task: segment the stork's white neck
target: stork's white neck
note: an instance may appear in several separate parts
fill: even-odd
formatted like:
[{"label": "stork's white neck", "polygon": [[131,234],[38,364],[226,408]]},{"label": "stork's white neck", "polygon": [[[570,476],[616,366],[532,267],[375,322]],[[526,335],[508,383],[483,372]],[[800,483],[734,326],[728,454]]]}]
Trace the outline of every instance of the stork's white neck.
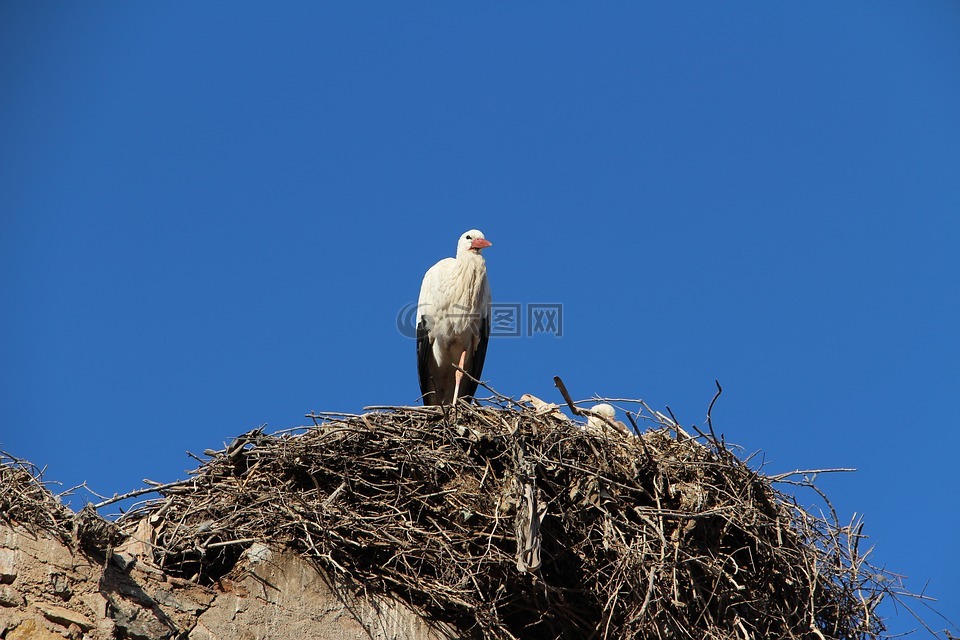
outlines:
[{"label": "stork's white neck", "polygon": [[479,249],[473,249],[468,247],[468,248],[458,250],[456,257],[459,260],[474,260],[479,259],[480,263],[485,262],[481,254]]}]

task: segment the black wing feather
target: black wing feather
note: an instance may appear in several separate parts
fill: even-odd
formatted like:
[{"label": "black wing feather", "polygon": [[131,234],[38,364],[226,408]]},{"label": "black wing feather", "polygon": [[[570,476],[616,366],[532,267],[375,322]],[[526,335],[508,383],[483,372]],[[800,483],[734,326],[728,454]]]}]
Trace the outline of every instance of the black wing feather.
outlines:
[{"label": "black wing feather", "polygon": [[[478,381],[481,379],[490,332],[490,327],[489,318],[486,317],[482,319],[480,327],[480,338],[477,349],[472,358],[470,367],[466,370],[472,378]],[[469,378],[464,377],[461,384],[463,390],[462,397],[472,397],[475,395],[478,383]]]},{"label": "black wing feather", "polygon": [[425,405],[433,404],[437,404],[436,400],[432,400],[436,394],[429,366],[429,359],[432,352],[432,346],[428,336],[426,316],[422,316],[417,328],[416,339],[417,337],[417,362],[419,382],[423,401]]}]

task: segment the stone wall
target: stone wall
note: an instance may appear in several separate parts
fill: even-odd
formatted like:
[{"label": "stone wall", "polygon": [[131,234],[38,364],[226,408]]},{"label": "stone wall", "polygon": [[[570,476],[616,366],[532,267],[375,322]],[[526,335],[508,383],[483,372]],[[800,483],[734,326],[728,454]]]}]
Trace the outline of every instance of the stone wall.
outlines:
[{"label": "stone wall", "polygon": [[450,630],[433,627],[403,603],[391,599],[363,595],[359,589],[333,583],[300,556],[254,543],[231,572],[211,588],[167,575],[127,552],[113,555],[110,562],[95,558],[54,537],[15,526],[0,525],[0,637],[4,640],[118,639],[259,640],[304,640],[321,637],[336,640],[444,640],[455,636]]}]

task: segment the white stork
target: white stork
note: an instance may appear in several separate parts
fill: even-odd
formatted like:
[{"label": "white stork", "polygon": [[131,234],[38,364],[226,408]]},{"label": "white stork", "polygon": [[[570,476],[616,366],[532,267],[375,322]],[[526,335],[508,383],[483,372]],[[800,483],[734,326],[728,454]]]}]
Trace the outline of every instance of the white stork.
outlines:
[{"label": "white stork", "polygon": [[452,404],[460,397],[473,397],[478,383],[470,379],[463,380],[463,374],[453,366],[458,365],[474,379],[479,380],[484,362],[491,325],[491,297],[484,259],[480,254],[481,250],[492,245],[479,230],[471,230],[464,233],[458,241],[456,257],[442,259],[427,271],[422,281],[417,310],[417,351],[419,380],[424,405]]},{"label": "white stork", "polygon": [[606,403],[599,403],[590,408],[588,418],[586,428],[594,430],[602,431],[609,426],[614,426],[625,434],[632,435],[632,432],[622,422],[615,420],[616,412],[615,408],[611,405]]}]

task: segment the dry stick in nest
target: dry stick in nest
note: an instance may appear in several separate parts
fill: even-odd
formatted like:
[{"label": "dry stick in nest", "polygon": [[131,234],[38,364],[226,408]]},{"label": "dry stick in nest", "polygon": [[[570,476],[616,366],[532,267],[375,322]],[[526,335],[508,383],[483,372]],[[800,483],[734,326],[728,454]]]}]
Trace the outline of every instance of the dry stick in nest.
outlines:
[{"label": "dry stick in nest", "polygon": [[[456,364],[451,365],[466,377],[481,386],[492,394],[491,401],[494,401],[504,408],[520,406],[513,398],[509,398],[501,394],[484,382],[474,377],[468,372]],[[472,401],[476,401],[475,396]],[[459,400],[457,404],[459,406]]]},{"label": "dry stick in nest", "polygon": [[163,484],[158,483],[145,479],[144,482],[153,486],[131,491],[121,495],[117,495],[93,505],[93,509],[98,509],[120,501],[135,497],[152,493],[161,493],[166,490],[171,488],[188,485],[195,482],[195,478],[190,478]]}]

